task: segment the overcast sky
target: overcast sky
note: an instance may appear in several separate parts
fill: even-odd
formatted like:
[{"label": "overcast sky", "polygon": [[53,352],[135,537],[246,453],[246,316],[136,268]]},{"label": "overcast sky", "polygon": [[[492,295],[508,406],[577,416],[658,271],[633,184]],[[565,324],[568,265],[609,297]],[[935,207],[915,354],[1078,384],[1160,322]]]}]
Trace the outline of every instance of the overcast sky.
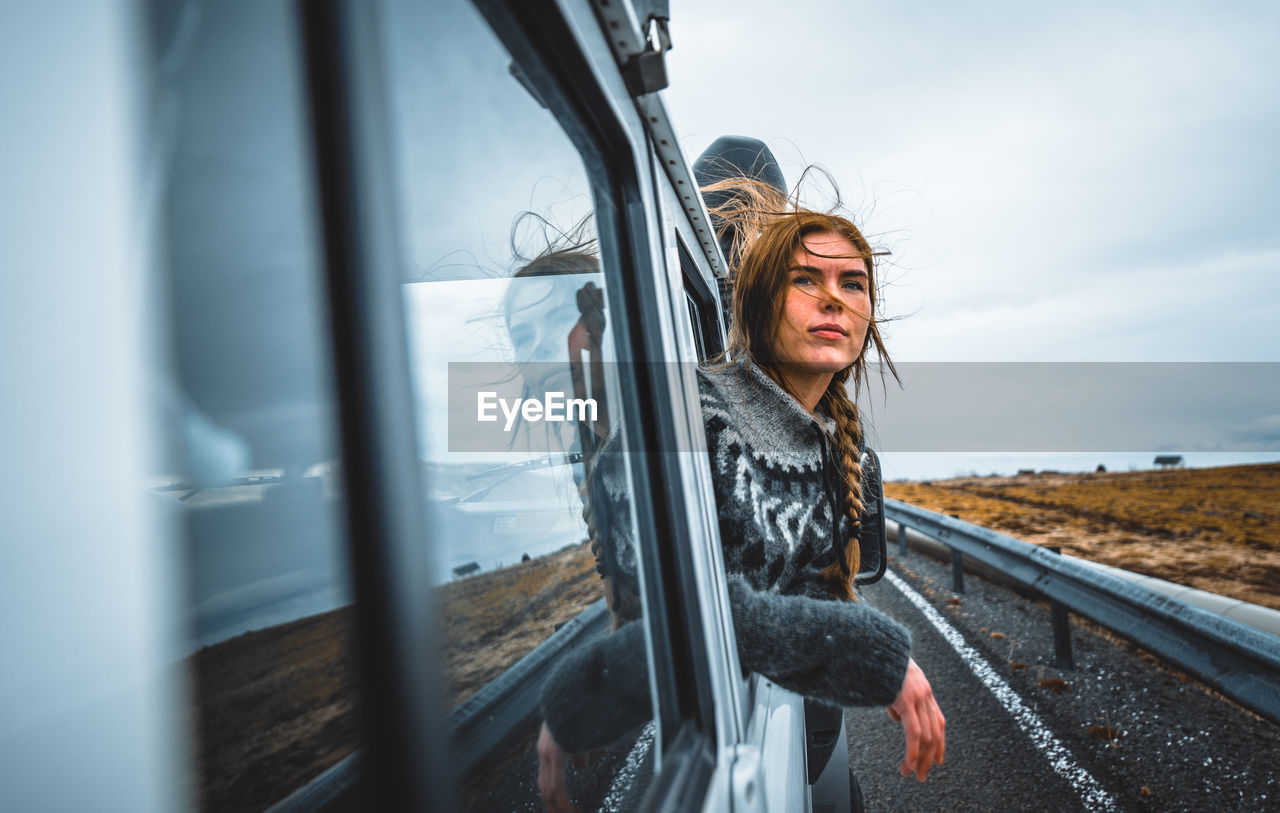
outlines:
[{"label": "overcast sky", "polygon": [[1280,228],[1280,4],[1260,2],[1215,4],[1190,2],[1035,4],[1008,1],[937,3],[699,1],[673,3],[667,105],[690,159],[722,133],[756,136],[771,145],[792,184],[808,162],[830,169],[861,226],[894,254],[884,273],[887,312],[902,317],[885,331],[896,361],[1280,361]]}]

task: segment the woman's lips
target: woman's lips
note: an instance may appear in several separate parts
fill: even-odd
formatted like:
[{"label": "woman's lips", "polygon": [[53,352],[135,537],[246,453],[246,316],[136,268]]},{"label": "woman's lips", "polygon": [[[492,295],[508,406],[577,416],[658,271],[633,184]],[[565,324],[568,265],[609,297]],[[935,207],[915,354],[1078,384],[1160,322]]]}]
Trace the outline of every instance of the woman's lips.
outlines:
[{"label": "woman's lips", "polygon": [[822,338],[836,340],[846,338],[847,334],[843,329],[836,325],[832,324],[823,324],[810,329],[811,333]]}]

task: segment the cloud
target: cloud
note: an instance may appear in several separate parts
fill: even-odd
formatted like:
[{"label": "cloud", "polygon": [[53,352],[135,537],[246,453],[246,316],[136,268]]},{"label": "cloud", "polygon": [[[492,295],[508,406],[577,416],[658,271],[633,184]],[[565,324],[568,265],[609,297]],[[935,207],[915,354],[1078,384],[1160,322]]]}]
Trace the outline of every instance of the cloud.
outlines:
[{"label": "cloud", "polygon": [[1004,298],[999,290],[990,290],[986,302],[970,304],[949,301],[945,292],[923,289],[921,285],[892,287],[884,295],[889,313],[907,316],[886,326],[888,345],[895,358],[914,361],[1010,361],[1033,360],[1056,361],[1265,361],[1274,359],[1280,343],[1280,327],[1272,315],[1280,295],[1280,249],[1218,256],[1201,262],[1155,267],[1107,277],[1081,279],[1068,275],[1050,285],[1045,281],[1041,295],[1028,301]]},{"label": "cloud", "polygon": [[1263,449],[1280,451],[1280,413],[1272,413],[1244,422],[1232,430],[1229,434],[1232,441],[1239,444],[1253,446]]},{"label": "cloud", "polygon": [[[671,87],[666,96],[685,147],[695,152],[725,131],[754,135],[769,141],[793,181],[801,164],[814,160],[830,168],[869,229],[895,250],[889,273],[895,312],[919,312],[900,331],[914,359],[945,353],[966,357],[1113,358],[1180,360],[1191,358],[1273,358],[1279,344],[1258,300],[1275,301],[1276,287],[1263,277],[1263,262],[1274,262],[1280,191],[1270,180],[1280,169],[1280,74],[1272,69],[1280,12],[1260,2],[1215,9],[1192,3],[1028,6],[1007,1],[947,6],[907,2],[891,4],[800,4],[781,16],[764,4],[680,8],[672,21]],[[1194,315],[1208,310],[1209,335],[1193,335]]]}]

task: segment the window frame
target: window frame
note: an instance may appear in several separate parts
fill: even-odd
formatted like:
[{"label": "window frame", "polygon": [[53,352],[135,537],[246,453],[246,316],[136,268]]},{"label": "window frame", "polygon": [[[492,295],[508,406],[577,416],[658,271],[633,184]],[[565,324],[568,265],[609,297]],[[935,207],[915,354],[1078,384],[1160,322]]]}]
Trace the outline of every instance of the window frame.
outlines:
[{"label": "window frame", "polygon": [[406,337],[398,280],[386,270],[399,267],[389,155],[380,37],[375,5],[339,0],[301,0],[294,6],[303,59],[328,304],[347,502],[348,552],[351,564],[365,756],[362,782],[367,804],[377,809],[444,809],[453,797],[447,740],[437,725],[444,689],[434,660],[438,635],[420,543],[426,537],[414,443],[403,442],[415,436]]},{"label": "window frame", "polygon": [[[365,786],[375,807],[401,808],[445,807],[452,790],[446,738],[439,733],[440,674],[430,662],[437,630],[429,605],[428,574],[413,561],[412,545],[425,536],[414,451],[409,368],[397,280],[384,269],[396,268],[395,199],[389,180],[389,132],[376,13],[370,7],[345,0],[317,0],[297,4],[305,62],[335,365],[340,399],[342,445],[348,490],[348,544],[352,561],[366,733]],[[553,0],[475,0],[474,5],[578,150],[592,182],[602,263],[608,275],[611,318],[622,362],[673,362],[674,328],[662,312],[670,307],[652,202],[647,193],[652,169],[642,160],[643,128],[629,116],[624,83],[599,30],[568,14]],[[717,765],[714,681],[689,545],[660,546],[654,540],[689,535],[688,507],[667,495],[683,493],[685,473],[673,454],[628,454],[639,537],[653,695],[658,708],[657,772],[643,803],[645,809],[701,809]],[[679,402],[688,389],[672,383],[669,363],[620,364],[622,411],[633,449],[676,449],[683,442]],[[673,419],[647,422],[655,414]]]},{"label": "window frame", "polygon": [[[663,324],[664,305],[654,282],[662,278],[662,259],[653,249],[653,206],[646,200],[647,168],[641,161],[634,129],[624,119],[625,85],[611,58],[602,66],[598,54],[609,54],[605,44],[590,54],[583,47],[585,40],[602,38],[597,25],[576,25],[554,0],[474,0],[477,7],[531,85],[578,149],[594,185],[601,262],[606,274],[611,327],[617,340],[623,419],[632,449],[675,449],[680,441],[672,421],[645,419],[670,413],[673,393],[664,369],[673,358],[663,335],[652,327]],[[643,587],[650,647],[650,665],[658,720],[657,751],[663,765],[668,766],[677,740],[697,749],[714,742],[715,726],[712,689],[696,596],[688,583],[691,566],[678,546],[658,546],[652,541],[686,533],[686,506],[661,496],[680,492],[680,473],[670,455],[628,454],[641,561],[645,574]],[[702,737],[675,736],[692,720]],[[685,783],[685,799],[692,788]]]},{"label": "window frame", "polygon": [[[663,253],[663,222],[649,184],[664,182],[650,162],[647,137],[597,17],[587,2],[562,5],[554,0],[474,0],[534,90],[579,149],[590,175],[605,182],[594,188],[601,259],[607,276],[611,325],[618,342],[619,369],[623,414],[632,449],[681,449],[702,438],[701,420],[689,413],[690,381],[682,381],[678,331],[672,316],[671,287],[665,283],[671,264]],[[726,645],[706,623],[706,587],[698,584],[700,558],[692,548],[714,546],[686,501],[672,497],[689,492],[687,455],[635,453],[628,455],[644,583],[651,676],[658,726],[656,744],[657,772],[641,809],[701,809],[721,760],[722,746],[736,740],[736,731],[717,731],[725,716],[717,712],[723,664],[708,655]],[[656,540],[688,537],[689,545],[659,545]],[[700,415],[694,388],[693,415]]]},{"label": "window frame", "polygon": [[726,349],[726,338],[719,293],[695,261],[684,240],[677,231],[675,238],[680,266],[684,282],[683,289],[691,310],[692,325],[700,362],[715,357]]}]

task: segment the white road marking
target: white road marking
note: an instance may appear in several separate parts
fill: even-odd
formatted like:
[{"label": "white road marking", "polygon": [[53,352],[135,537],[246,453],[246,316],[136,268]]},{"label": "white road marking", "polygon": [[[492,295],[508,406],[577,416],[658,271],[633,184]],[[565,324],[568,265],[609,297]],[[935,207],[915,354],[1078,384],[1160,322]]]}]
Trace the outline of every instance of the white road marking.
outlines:
[{"label": "white road marking", "polygon": [[977,677],[992,693],[1000,704],[1011,714],[1019,726],[1029,737],[1039,752],[1044,754],[1055,773],[1062,777],[1080,794],[1086,810],[1117,810],[1116,801],[1088,772],[1077,764],[1069,751],[1036,714],[978,652],[966,643],[960,632],[947,622],[927,600],[890,570],[886,570],[885,578],[919,609],[926,618],[948,642]]},{"label": "white road marking", "polygon": [[639,767],[652,746],[656,730],[654,721],[650,721],[642,731],[615,777],[606,796],[601,803],[600,810],[615,813],[621,809],[625,791],[633,787]]}]

